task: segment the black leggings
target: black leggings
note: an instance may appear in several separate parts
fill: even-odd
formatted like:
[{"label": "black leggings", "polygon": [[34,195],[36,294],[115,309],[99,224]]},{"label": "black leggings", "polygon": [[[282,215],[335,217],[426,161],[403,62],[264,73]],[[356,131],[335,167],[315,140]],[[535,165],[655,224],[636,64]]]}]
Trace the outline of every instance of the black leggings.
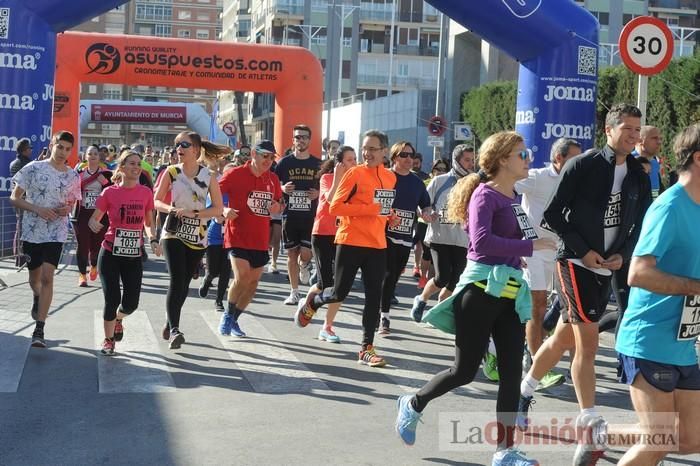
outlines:
[{"label": "black leggings", "polygon": [[430,248],[432,258],[435,269],[434,283],[439,288],[446,288],[452,292],[455,288],[460,276],[466,267],[467,259],[467,249],[456,245],[447,245],[431,243]]},{"label": "black leggings", "polygon": [[401,275],[402,271],[406,265],[411,252],[411,248],[401,245],[394,244],[391,240],[387,239],[387,246],[386,255],[387,263],[382,290],[381,305],[381,311],[387,313],[390,311],[391,301],[395,291],[397,283]]},{"label": "black leggings", "polygon": [[500,380],[497,398],[498,440],[500,446],[508,448],[513,445],[514,423],[519,401],[525,331],[525,324],[521,323],[515,309],[515,301],[507,298],[497,298],[486,294],[484,290],[470,283],[454,300],[454,311],[456,328],[455,343],[455,361],[451,368],[437,374],[415,395],[415,407],[418,412],[422,411],[430,401],[456,388],[469,383],[474,379],[489,341],[489,336],[493,336],[498,356],[497,363]]},{"label": "black leggings", "polygon": [[[138,307],[142,283],[143,265],[141,257],[134,258],[115,256],[109,251],[103,248],[99,251],[98,262],[98,268],[105,302],[103,312],[104,321],[111,321],[115,320],[119,306],[122,313],[129,314],[135,311]],[[123,294],[120,288],[120,281],[123,288]]]},{"label": "black leggings", "polygon": [[223,248],[223,245],[209,245],[206,250],[206,274],[204,281],[210,285],[214,278],[218,277],[216,302],[222,302],[228,286],[231,275],[231,263],[228,257],[228,253],[229,249]]},{"label": "black leggings", "polygon": [[172,238],[162,240],[162,247],[165,259],[169,272],[169,285],[166,297],[166,307],[168,318],[168,322],[170,329],[179,328],[181,310],[187,297],[189,290],[189,286],[194,272],[198,266],[204,254],[204,249],[193,249],[187,246],[181,240]]},{"label": "black leggings", "polygon": [[336,250],[336,246],[334,243],[335,235],[312,235],[311,240],[313,255],[315,261],[318,279],[317,285],[319,289],[329,288],[334,286],[334,270]]},{"label": "black leggings", "polygon": [[375,328],[378,321],[381,295],[381,288],[386,266],[386,249],[381,249],[344,245],[338,245],[336,249],[335,270],[335,283],[333,287],[325,288],[322,293],[316,296],[311,304],[312,309],[317,309],[326,304],[344,301],[349,293],[358,270],[361,269],[365,295],[365,300],[362,323],[363,327],[363,345],[372,344],[374,339]]}]

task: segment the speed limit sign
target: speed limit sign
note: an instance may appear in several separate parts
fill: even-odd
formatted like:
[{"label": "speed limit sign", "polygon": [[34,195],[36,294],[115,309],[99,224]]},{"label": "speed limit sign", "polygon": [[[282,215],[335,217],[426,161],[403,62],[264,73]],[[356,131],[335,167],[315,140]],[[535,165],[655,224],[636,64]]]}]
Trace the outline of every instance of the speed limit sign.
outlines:
[{"label": "speed limit sign", "polygon": [[648,16],[641,16],[633,19],[624,26],[619,39],[619,49],[623,63],[632,71],[640,75],[649,76],[659,73],[665,69],[671,61],[674,52],[673,35],[666,23],[654,17]]}]

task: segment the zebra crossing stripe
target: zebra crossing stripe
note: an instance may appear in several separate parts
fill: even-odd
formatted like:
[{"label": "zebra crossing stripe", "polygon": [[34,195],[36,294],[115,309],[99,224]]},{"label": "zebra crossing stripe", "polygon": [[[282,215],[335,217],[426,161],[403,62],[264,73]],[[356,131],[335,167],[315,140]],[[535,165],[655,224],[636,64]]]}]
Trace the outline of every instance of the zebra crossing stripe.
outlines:
[{"label": "zebra crossing stripe", "polygon": [[122,341],[116,343],[116,352],[114,356],[106,356],[99,353],[104,338],[103,321],[102,311],[95,311],[95,348],[97,348],[99,393],[138,393],[171,392],[175,391],[175,384],[159,346],[155,332],[146,313],[137,311],[124,320],[125,335]]},{"label": "zebra crossing stripe", "polygon": [[17,310],[0,309],[0,350],[3,354],[0,358],[0,393],[12,393],[17,392],[30,346],[31,337],[34,327],[34,322],[27,309]]},{"label": "zebra crossing stripe", "polygon": [[201,315],[236,365],[242,372],[244,376],[257,393],[273,394],[278,393],[306,393],[324,391],[331,391],[325,382],[296,358],[292,352],[283,347],[274,335],[266,329],[257,318],[248,313],[244,313],[241,317],[241,325],[249,336],[245,338],[240,338],[220,335],[218,329],[221,313],[214,313],[210,311],[200,311]]}]

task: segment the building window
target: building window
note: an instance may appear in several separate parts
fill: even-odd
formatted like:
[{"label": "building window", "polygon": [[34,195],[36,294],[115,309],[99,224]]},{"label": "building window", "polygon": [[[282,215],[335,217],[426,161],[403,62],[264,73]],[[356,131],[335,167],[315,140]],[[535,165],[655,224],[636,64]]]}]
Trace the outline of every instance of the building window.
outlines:
[{"label": "building window", "polygon": [[181,20],[190,20],[191,18],[191,11],[187,10],[182,10],[178,12],[178,19]]},{"label": "building window", "polygon": [[419,46],[419,32],[418,28],[408,28],[398,27],[398,44],[400,45]]},{"label": "building window", "polygon": [[97,86],[95,85],[89,85],[88,88],[88,93],[91,94],[96,94],[97,92]]},{"label": "building window", "polygon": [[190,31],[188,30],[179,30],[178,33],[178,37],[181,38],[190,38]]},{"label": "building window", "polygon": [[157,21],[172,20],[172,6],[145,4],[136,4],[136,20]]},{"label": "building window", "polygon": [[397,67],[397,76],[404,77],[408,77],[409,73],[409,68],[408,64],[404,63],[399,63]]},{"label": "building window", "polygon": [[204,22],[209,22],[210,18],[209,14],[207,13],[198,13],[197,16],[197,21]]},{"label": "building window", "polygon": [[154,31],[154,35],[158,37],[171,37],[172,35],[172,25],[168,24],[155,24]]},{"label": "building window", "polygon": [[196,38],[199,39],[209,39],[209,31],[204,29],[198,29],[196,32]]},{"label": "building window", "polygon": [[120,86],[110,85],[105,85],[103,89],[103,99],[108,100],[122,100],[122,89]]}]

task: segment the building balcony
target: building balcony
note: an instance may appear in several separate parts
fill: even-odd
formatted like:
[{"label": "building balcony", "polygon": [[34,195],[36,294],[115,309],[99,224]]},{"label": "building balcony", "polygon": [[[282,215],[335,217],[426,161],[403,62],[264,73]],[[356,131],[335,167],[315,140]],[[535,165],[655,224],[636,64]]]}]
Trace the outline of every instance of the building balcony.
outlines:
[{"label": "building balcony", "polygon": [[[392,79],[392,84],[394,87],[417,88],[423,88],[434,89],[437,85],[437,78],[430,78],[403,76],[394,75]],[[357,87],[388,87],[388,75],[386,74],[377,75],[363,74],[357,74]]]}]

